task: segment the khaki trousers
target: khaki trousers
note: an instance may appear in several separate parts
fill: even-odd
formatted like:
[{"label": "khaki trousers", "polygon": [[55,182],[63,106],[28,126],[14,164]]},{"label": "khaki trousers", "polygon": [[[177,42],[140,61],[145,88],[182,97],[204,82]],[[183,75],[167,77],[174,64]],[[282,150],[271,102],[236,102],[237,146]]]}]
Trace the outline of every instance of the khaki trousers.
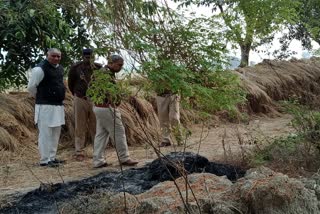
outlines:
[{"label": "khaki trousers", "polygon": [[109,136],[113,142],[117,152],[121,163],[126,162],[129,158],[129,154],[125,132],[125,129],[122,122],[121,115],[120,111],[111,107],[108,108],[94,107],[93,110],[96,116],[97,124],[96,129],[96,133],[94,143],[93,159],[93,163],[94,167],[97,167],[105,163],[106,163],[105,156],[105,151],[107,144],[109,141]]},{"label": "khaki trousers", "polygon": [[76,154],[83,154],[84,149],[86,145],[86,140],[87,132],[89,132],[89,135],[91,139],[93,139],[95,135],[96,127],[96,120],[95,115],[93,112],[93,106],[90,100],[87,100],[74,96],[74,103],[75,125],[75,148]]},{"label": "khaki trousers", "polygon": [[157,96],[156,98],[158,114],[160,125],[162,136],[162,142],[167,142],[172,143],[172,140],[170,136],[171,132],[172,128],[177,130],[176,136],[178,143],[179,144],[180,144],[182,135],[181,133],[180,126],[180,116],[179,105],[180,97],[177,95],[170,95],[168,96],[163,97],[161,96]]}]

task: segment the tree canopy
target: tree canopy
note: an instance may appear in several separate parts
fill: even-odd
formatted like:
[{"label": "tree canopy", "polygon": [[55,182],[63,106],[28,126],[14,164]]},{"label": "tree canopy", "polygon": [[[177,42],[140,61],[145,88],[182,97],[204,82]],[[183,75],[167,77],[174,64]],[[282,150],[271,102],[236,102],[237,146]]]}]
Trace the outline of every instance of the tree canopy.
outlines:
[{"label": "tree canopy", "polygon": [[47,49],[51,47],[55,47],[61,49],[63,55],[61,63],[66,66],[70,64],[72,59],[79,55],[83,46],[89,46],[88,34],[82,22],[83,18],[76,10],[75,5],[71,4],[67,1],[48,1],[26,0],[17,0],[13,1],[10,0],[6,1],[1,1],[0,6],[0,72],[0,87],[5,88],[11,86],[16,87],[27,83],[26,71],[42,59],[45,54]]},{"label": "tree canopy", "polygon": [[[141,76],[145,77],[148,81],[144,88],[147,91],[158,91],[169,90],[182,96],[182,102],[189,102],[190,97],[196,103],[198,108],[205,111],[214,111],[220,109],[233,109],[236,103],[243,100],[243,94],[239,87],[239,82],[235,76],[229,72],[223,72],[223,65],[226,64],[226,54],[227,50],[223,40],[221,40],[221,34],[211,31],[220,24],[205,18],[198,18],[194,17],[188,18],[172,10],[165,5],[159,5],[153,1],[135,1],[136,7],[133,7],[131,3],[124,1],[120,2],[104,2],[106,3],[96,2],[95,12],[98,23],[93,26],[98,32],[99,40],[104,42],[101,46],[114,51],[125,51],[140,67],[133,67]],[[99,87],[96,87],[97,91],[91,94],[98,94]],[[100,29],[108,29],[107,34]],[[102,99],[99,97],[93,96],[93,98]]]},{"label": "tree canopy", "polygon": [[[117,1],[111,0],[55,0],[38,1],[34,0],[8,0],[0,2],[0,20],[2,24],[0,28],[0,90],[12,86],[19,86],[27,83],[26,71],[43,58],[47,48],[54,47],[61,49],[63,56],[62,65],[69,67],[72,61],[79,57],[83,47],[96,47],[95,52],[101,56],[107,56],[112,53],[118,53],[125,55],[126,63],[131,65],[131,69],[143,76],[149,82],[144,89],[148,90],[161,91],[167,88],[182,95],[186,102],[191,99],[206,111],[223,108],[230,109],[238,102],[243,100],[243,94],[239,88],[239,81],[231,72],[223,70],[228,61],[227,55],[228,51],[227,44],[231,43],[241,49],[241,66],[248,65],[250,51],[255,49],[261,45],[271,41],[276,33],[289,25],[302,39],[305,35],[319,42],[319,0],[175,0],[188,8],[191,4],[210,7],[213,12],[210,17],[198,17],[191,14],[187,17],[179,10],[172,10],[166,1],[162,4],[158,1],[132,0]],[[306,5],[302,10],[301,5]]]},{"label": "tree canopy", "polygon": [[189,6],[192,4],[199,6],[207,6],[212,8],[213,13],[212,17],[217,20],[220,20],[225,24],[223,29],[227,40],[233,44],[237,44],[241,51],[241,67],[247,66],[249,61],[249,55],[250,51],[265,43],[273,40],[275,33],[282,29],[283,25],[292,21],[295,17],[295,7],[297,4],[297,0],[276,0],[278,1],[270,0],[226,0],[228,1],[220,0],[174,0],[177,2],[182,2],[180,6]]},{"label": "tree canopy", "polygon": [[280,41],[282,44],[282,54],[285,58],[287,55],[289,45],[293,39],[297,39],[297,40],[301,41],[303,47],[307,49],[312,49],[311,42],[312,40],[320,44],[320,0],[299,0],[299,4],[297,5],[296,10],[297,17],[296,22],[290,23],[288,27],[289,31],[283,35]]}]

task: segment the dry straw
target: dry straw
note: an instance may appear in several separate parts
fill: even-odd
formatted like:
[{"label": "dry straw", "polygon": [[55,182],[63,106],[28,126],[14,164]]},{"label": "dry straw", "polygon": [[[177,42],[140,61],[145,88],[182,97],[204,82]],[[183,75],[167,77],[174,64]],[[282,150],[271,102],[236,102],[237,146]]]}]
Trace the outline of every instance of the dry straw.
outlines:
[{"label": "dry straw", "polygon": [[248,92],[248,101],[247,105],[249,113],[275,113],[278,111],[276,103],[273,101],[286,100],[292,98],[297,98],[302,103],[314,106],[319,106],[320,99],[320,58],[312,58],[308,60],[306,59],[301,60],[293,59],[289,61],[265,60],[261,63],[252,67],[239,68],[235,72],[239,75],[242,80],[244,89]]},{"label": "dry straw", "polygon": [[[242,80],[242,85],[248,94],[247,96],[248,102],[240,109],[249,113],[278,114],[278,107],[275,101],[286,99],[293,97],[297,98],[301,101],[315,106],[319,106],[320,82],[320,58],[313,58],[308,60],[275,61],[265,60],[264,62],[252,67],[240,68],[234,71]],[[33,121],[34,115],[34,99],[29,96],[27,92],[18,92],[7,94],[0,94],[0,150],[15,151],[22,144],[25,146],[30,146],[33,151],[36,147],[37,131]],[[127,102],[123,102],[120,108],[126,130],[129,145],[140,145],[145,144],[142,134],[147,133],[152,141],[157,141],[159,134],[159,122],[156,115],[154,103],[135,97],[131,97]],[[66,120],[66,124],[63,128],[62,133],[62,144],[69,146],[73,145],[74,127],[72,96],[68,92],[65,102]],[[191,123],[194,119],[191,111],[182,109],[181,114],[184,123]],[[141,123],[141,127],[136,125]]]}]

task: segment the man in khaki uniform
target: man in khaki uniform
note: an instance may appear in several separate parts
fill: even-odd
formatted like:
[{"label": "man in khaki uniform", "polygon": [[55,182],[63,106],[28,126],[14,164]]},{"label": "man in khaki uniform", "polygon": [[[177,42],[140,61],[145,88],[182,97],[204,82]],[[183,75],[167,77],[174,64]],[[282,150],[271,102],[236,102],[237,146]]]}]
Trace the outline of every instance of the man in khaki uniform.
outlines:
[{"label": "man in khaki uniform", "polygon": [[[105,159],[105,150],[110,137],[114,143],[119,159],[121,165],[133,166],[139,163],[137,161],[130,159],[124,125],[123,125],[120,112],[116,107],[121,103],[115,103],[109,98],[107,92],[106,97],[103,103],[96,103],[93,110],[96,116],[97,123],[96,132],[94,143],[93,162],[93,166],[96,168],[106,167],[108,165]],[[118,55],[113,55],[108,59],[108,64],[103,71],[110,75],[112,79],[112,83],[116,84],[115,79],[115,73],[118,73],[122,68],[124,62],[123,58]],[[93,77],[93,81],[95,81]]]},{"label": "man in khaki uniform", "polygon": [[165,91],[157,94],[156,100],[157,104],[158,117],[159,119],[162,136],[160,147],[164,147],[172,145],[172,141],[171,137],[172,131],[175,136],[178,145],[180,145],[182,140],[182,136],[180,128],[180,113],[179,108],[180,98],[177,94],[173,94],[171,91],[167,90]]},{"label": "man in khaki uniform", "polygon": [[81,161],[85,158],[84,152],[86,141],[87,131],[89,131],[89,135],[92,140],[94,139],[96,125],[95,116],[93,112],[93,107],[92,103],[86,95],[86,92],[88,88],[88,85],[91,80],[91,76],[94,70],[100,69],[102,66],[99,64],[93,62],[94,58],[93,51],[92,49],[83,49],[83,60],[71,66],[68,76],[68,86],[70,90],[74,97],[74,105],[75,127],[75,156],[76,160]]}]

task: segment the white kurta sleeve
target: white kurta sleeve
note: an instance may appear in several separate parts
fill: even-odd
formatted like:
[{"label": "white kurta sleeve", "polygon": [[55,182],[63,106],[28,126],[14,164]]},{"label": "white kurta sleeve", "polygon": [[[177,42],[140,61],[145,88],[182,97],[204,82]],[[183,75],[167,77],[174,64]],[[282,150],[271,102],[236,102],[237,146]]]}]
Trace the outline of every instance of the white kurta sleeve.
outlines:
[{"label": "white kurta sleeve", "polygon": [[29,80],[27,89],[31,95],[35,97],[37,92],[37,87],[43,79],[44,77],[44,73],[41,67],[36,67],[32,69],[31,78]]}]

